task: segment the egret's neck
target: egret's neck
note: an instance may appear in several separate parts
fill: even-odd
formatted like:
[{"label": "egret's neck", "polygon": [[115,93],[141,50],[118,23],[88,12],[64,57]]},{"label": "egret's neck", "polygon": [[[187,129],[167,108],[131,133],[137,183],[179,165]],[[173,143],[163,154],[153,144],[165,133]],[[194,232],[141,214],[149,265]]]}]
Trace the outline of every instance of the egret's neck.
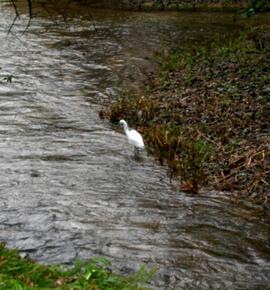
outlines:
[{"label": "egret's neck", "polygon": [[125,134],[128,135],[129,131],[129,128],[126,122],[125,124],[124,122],[123,126]]}]

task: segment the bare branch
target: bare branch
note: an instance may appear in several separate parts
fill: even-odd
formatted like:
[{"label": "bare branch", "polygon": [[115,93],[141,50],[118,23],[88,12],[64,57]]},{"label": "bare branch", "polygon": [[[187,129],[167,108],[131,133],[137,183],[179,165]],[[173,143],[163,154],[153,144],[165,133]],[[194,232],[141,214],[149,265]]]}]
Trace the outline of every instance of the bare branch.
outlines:
[{"label": "bare branch", "polygon": [[15,4],[14,0],[10,0],[14,8],[16,16],[15,19],[19,17],[19,12],[18,12],[16,4]]}]

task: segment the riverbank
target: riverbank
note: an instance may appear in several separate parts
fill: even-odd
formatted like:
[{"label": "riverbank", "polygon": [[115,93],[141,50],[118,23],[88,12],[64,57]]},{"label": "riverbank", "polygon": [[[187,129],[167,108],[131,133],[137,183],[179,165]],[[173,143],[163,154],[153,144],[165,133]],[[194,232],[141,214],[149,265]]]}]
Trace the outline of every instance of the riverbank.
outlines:
[{"label": "riverbank", "polygon": [[180,0],[127,0],[95,1],[91,0],[87,2],[94,7],[101,8],[108,8],[129,10],[142,11],[191,11],[198,10],[202,11],[206,9],[207,11],[211,10],[236,11],[240,9],[244,9],[249,8],[257,10],[264,9],[269,9],[269,3],[265,1],[238,0],[239,1],[232,0],[226,1],[222,0],[212,1],[202,1],[194,0],[190,1]]},{"label": "riverbank", "polygon": [[147,273],[143,268],[137,273],[132,276],[123,276],[115,274],[111,271],[111,264],[106,260],[102,258],[85,262],[77,261],[74,267],[68,269],[61,266],[57,266],[53,265],[47,266],[39,264],[30,260],[21,258],[17,251],[6,249],[4,245],[0,243],[0,289],[67,289],[97,289],[104,290],[113,289],[118,290],[122,289],[133,290],[148,289],[141,286],[146,283],[153,273]]},{"label": "riverbank", "polygon": [[117,122],[122,118],[127,120],[132,126],[136,126],[143,135],[150,153],[154,154],[161,164],[167,164],[171,176],[178,176],[180,180],[179,190],[184,191],[198,193],[201,188],[209,188],[221,191],[229,191],[233,197],[249,199],[259,204],[269,204],[270,158],[270,137],[269,133],[270,113],[269,107],[270,103],[270,39],[269,30],[270,26],[265,25],[249,29],[237,38],[224,44],[212,44],[207,46],[195,47],[189,51],[172,53],[163,60],[163,69],[160,75],[149,79],[144,91],[139,93],[127,93],[116,101],[107,112],[101,112],[101,117],[106,117],[112,122]]}]

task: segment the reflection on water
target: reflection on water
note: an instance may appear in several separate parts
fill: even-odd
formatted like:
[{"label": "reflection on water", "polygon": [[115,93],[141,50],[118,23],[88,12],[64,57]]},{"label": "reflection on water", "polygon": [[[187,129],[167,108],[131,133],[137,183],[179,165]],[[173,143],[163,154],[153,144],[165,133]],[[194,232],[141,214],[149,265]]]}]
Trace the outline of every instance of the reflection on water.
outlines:
[{"label": "reflection on water", "polygon": [[[203,14],[144,14],[95,11],[95,28],[92,20],[84,16],[70,20],[67,26],[59,16],[56,24],[47,18],[34,18],[29,31],[23,35],[18,33],[24,30],[26,18],[22,17],[16,24],[12,34],[6,35],[6,29],[10,22],[10,10],[1,5],[0,58],[1,69],[0,98],[0,152],[1,164],[0,239],[28,254],[31,258],[47,263],[71,263],[76,258],[86,258],[97,255],[107,256],[119,270],[131,273],[143,263],[151,266],[155,265],[160,269],[152,282],[154,289],[172,289],[179,286],[188,289],[267,289],[270,278],[269,222],[262,219],[252,218],[251,212],[258,210],[247,205],[236,205],[210,194],[206,196],[188,196],[178,192],[168,180],[165,169],[161,167],[146,153],[143,162],[137,162],[132,156],[133,149],[126,141],[125,136],[98,118],[97,113],[100,107],[107,103],[125,86],[137,86],[142,84],[145,73],[155,69],[155,53],[181,43],[211,37],[237,29],[232,24],[230,15],[212,14],[211,20]],[[1,79],[7,75],[13,75],[13,83],[7,83]]]}]

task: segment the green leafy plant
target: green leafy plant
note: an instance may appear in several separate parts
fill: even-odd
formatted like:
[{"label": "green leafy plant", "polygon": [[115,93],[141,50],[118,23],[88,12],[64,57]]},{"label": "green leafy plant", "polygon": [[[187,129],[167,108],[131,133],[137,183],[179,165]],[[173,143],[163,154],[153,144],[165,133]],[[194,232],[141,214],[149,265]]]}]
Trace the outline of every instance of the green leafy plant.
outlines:
[{"label": "green leafy plant", "polygon": [[265,0],[253,0],[253,1],[248,8],[244,9],[241,13],[242,16],[249,17],[253,16],[257,13],[261,11],[265,6],[266,8],[267,1]]},{"label": "green leafy plant", "polygon": [[3,80],[5,80],[7,82],[11,83],[13,78],[13,75],[8,75],[4,77]]},{"label": "green leafy plant", "polygon": [[77,261],[73,268],[65,268],[62,266],[47,266],[38,264],[30,260],[21,258],[16,250],[7,250],[4,244],[0,244],[0,289],[7,290],[13,289],[18,290],[43,289],[50,289],[81,290],[85,289],[102,290],[118,290],[122,289],[129,290],[134,290],[147,289],[142,285],[147,282],[154,274],[154,270],[148,271],[144,266],[132,276],[123,276],[118,274],[114,274],[111,269],[111,263],[103,258],[97,258],[87,261]]}]

